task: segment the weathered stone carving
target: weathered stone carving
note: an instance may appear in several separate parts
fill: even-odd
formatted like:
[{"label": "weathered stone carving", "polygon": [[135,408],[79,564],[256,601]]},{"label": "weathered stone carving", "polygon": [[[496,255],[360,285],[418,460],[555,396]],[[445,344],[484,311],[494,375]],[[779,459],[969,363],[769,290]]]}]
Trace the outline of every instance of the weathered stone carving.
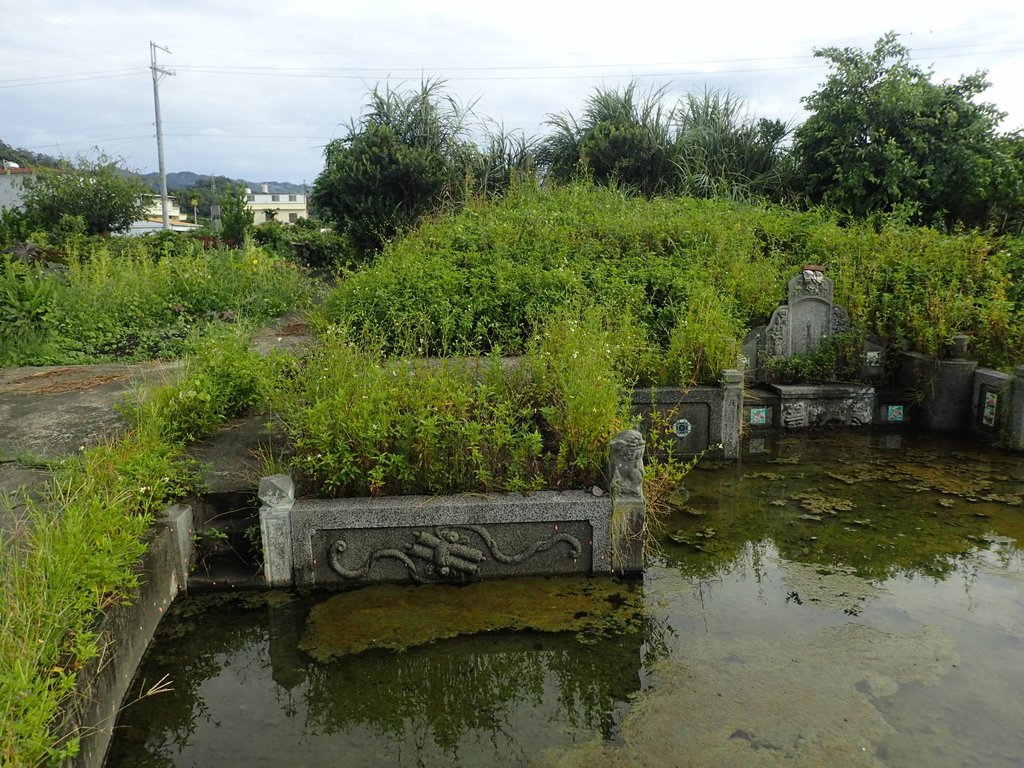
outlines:
[{"label": "weathered stone carving", "polygon": [[791,302],[805,296],[812,296],[819,297],[831,302],[833,293],[833,284],[824,276],[824,268],[816,265],[807,265],[802,268],[800,277],[790,281],[789,292]]},{"label": "weathered stone carving", "polygon": [[808,426],[807,408],[806,403],[802,401],[796,402],[784,403],[781,409],[782,421],[785,428],[803,428]]},{"label": "weathered stone carving", "polygon": [[851,326],[848,313],[844,307],[838,306],[833,306],[832,323],[832,333],[835,334],[848,332]]},{"label": "weathered stone carving", "polygon": [[814,351],[823,339],[834,334],[848,331],[850,327],[849,318],[846,309],[833,305],[834,285],[824,273],[824,268],[816,265],[805,265],[799,275],[793,277],[788,284],[788,302],[775,310],[767,327],[765,352],[770,356],[787,358],[795,354],[804,355]]},{"label": "weathered stone carving", "polygon": [[432,531],[414,531],[412,542],[404,544],[402,548],[383,548],[370,553],[364,563],[357,567],[348,567],[341,561],[349,546],[343,538],[336,540],[329,550],[328,559],[331,568],[342,577],[350,579],[363,579],[369,574],[375,563],[384,559],[393,559],[404,565],[410,578],[419,583],[444,580],[457,581],[478,575],[481,563],[485,561],[488,553],[497,562],[505,564],[517,564],[561,544],[566,544],[566,556],[574,560],[579,557],[583,549],[581,542],[572,535],[560,534],[536,541],[521,552],[511,554],[503,553],[494,538],[484,526],[461,525],[457,528],[478,535],[487,549],[487,553],[473,545],[471,537],[462,534],[454,527],[436,528]]},{"label": "weathered stone carving", "polygon": [[611,441],[610,462],[610,480],[612,496],[638,498],[643,498],[643,479],[644,475],[643,458],[645,447],[643,436],[637,430],[626,430],[621,432]]},{"label": "weathered stone carving", "polygon": [[257,496],[267,507],[276,509],[290,507],[294,502],[294,482],[290,476],[282,474],[261,477]]},{"label": "weathered stone carving", "polygon": [[770,340],[769,354],[773,356],[786,356],[787,352],[788,326],[788,319],[789,311],[788,307],[780,307],[775,310],[768,329],[768,336]]},{"label": "weathered stone carving", "polygon": [[412,556],[427,562],[424,568],[426,574],[454,578],[475,575],[479,569],[478,565],[484,558],[484,552],[470,545],[456,530],[439,530],[436,535],[430,532],[418,531],[414,533],[415,543],[406,545],[405,549]]}]

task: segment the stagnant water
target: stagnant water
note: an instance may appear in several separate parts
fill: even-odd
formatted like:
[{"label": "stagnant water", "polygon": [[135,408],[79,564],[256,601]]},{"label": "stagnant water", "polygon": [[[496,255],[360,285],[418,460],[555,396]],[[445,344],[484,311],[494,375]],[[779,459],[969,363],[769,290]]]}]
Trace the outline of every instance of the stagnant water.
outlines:
[{"label": "stagnant water", "polygon": [[[479,592],[454,587],[376,588],[333,595],[218,595],[179,601],[163,623],[134,690],[139,693],[168,674],[174,691],[145,697],[123,710],[108,766],[557,766],[980,766],[1024,766],[1024,459],[955,442],[898,435],[826,433],[751,440],[740,464],[706,462],[686,479],[687,505],[668,521],[661,552],[654,556],[641,585],[526,582],[494,600],[511,612],[489,625]],[[564,619],[573,632],[510,631],[526,624],[556,629]],[[514,608],[526,604],[535,619],[525,624]],[[492,631],[428,641],[475,627]],[[401,652],[379,647],[412,645]]]}]

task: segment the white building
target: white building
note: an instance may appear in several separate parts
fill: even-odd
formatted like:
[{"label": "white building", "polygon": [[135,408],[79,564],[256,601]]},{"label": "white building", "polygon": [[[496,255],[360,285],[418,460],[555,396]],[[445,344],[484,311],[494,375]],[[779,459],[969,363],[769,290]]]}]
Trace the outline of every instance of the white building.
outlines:
[{"label": "white building", "polygon": [[23,168],[4,162],[0,167],[0,212],[11,209],[23,210],[24,190],[24,182],[32,176],[34,171],[28,168]]},{"label": "white building", "polygon": [[253,193],[251,189],[246,189],[247,206],[254,212],[254,224],[260,224],[272,220],[287,224],[293,224],[301,218],[308,218],[306,195],[301,193],[269,193],[269,184],[263,183],[259,193]]}]

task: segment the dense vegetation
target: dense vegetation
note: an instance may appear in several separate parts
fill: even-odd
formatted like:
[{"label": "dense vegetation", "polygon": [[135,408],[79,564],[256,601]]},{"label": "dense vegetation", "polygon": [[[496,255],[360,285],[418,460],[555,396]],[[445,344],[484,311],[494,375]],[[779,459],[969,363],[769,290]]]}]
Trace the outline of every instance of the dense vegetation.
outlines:
[{"label": "dense vegetation", "polygon": [[620,89],[596,88],[578,117],[568,110],[548,117],[548,134],[535,141],[493,133],[479,146],[469,139],[472,110],[460,107],[437,80],[425,82],[418,91],[373,88],[361,119],[351,122],[348,136],[327,146],[325,168],[314,184],[312,199],[322,215],[349,237],[355,249],[369,256],[428,214],[459,207],[475,197],[502,195],[512,182],[536,175],[548,183],[565,184],[580,179],[618,188],[649,198],[660,195],[774,201],[805,209],[824,204],[856,221],[878,216],[953,232],[967,227],[1019,235],[1024,227],[1024,134],[998,131],[1004,115],[992,104],[977,101],[989,85],[981,71],[952,82],[934,83],[932,72],[911,64],[909,50],[891,33],[878,40],[873,50],[825,48],[815,52],[832,66],[824,84],[803,100],[811,116],[799,127],[749,115],[742,100],[731,94],[704,90],[672,100],[666,88],[640,91],[634,82]]},{"label": "dense vegetation", "polygon": [[148,203],[150,190],[138,177],[123,171],[113,159],[101,154],[95,159],[80,157],[77,162],[61,161],[54,167],[40,167],[25,182],[24,211],[4,211],[0,225],[0,238],[22,236],[36,230],[59,231],[92,235],[107,234],[126,230],[141,217]]},{"label": "dense vegetation", "polygon": [[842,226],[827,211],[798,212],[762,204],[661,197],[650,201],[583,183],[548,191],[524,184],[495,203],[472,205],[457,215],[427,221],[413,234],[387,247],[373,265],[352,275],[330,293],[317,312],[320,325],[342,324],[357,338],[395,354],[445,355],[489,352],[523,353],[554,307],[601,305],[618,319],[618,333],[633,339],[632,377],[642,381],[715,381],[723,368],[736,367],[739,344],[747,328],[766,323],[773,309],[785,299],[785,283],[803,263],[825,264],[837,286],[837,301],[848,307],[854,324],[888,339],[894,349],[911,348],[941,356],[954,333],[969,333],[983,362],[1006,366],[1024,357],[1024,309],[1012,287],[1020,284],[1020,243],[972,233],[945,235],[931,229],[853,223]]},{"label": "dense vegetation", "polygon": [[1000,135],[996,129],[1005,115],[992,104],[974,101],[990,86],[981,72],[961,77],[957,82],[932,83],[932,73],[910,64],[910,51],[891,33],[880,39],[869,54],[857,49],[824,48],[815,53],[829,62],[832,71],[823,86],[803,100],[811,116],[795,132],[795,156],[800,169],[804,195],[809,203],[827,205],[859,217],[878,212],[900,211],[908,220],[950,229],[956,226],[987,227],[1019,232],[1024,222],[1021,196],[1024,191],[1024,137],[1019,133]]},{"label": "dense vegetation", "polygon": [[[1024,208],[1024,145],[1019,134],[997,134],[999,112],[973,101],[986,87],[980,74],[936,86],[889,35],[871,51],[823,49],[834,71],[807,102],[812,114],[787,145],[788,125],[748,118],[734,96],[705,92],[668,104],[665,91],[596,90],[578,120],[569,112],[550,117],[551,134],[538,144],[494,130],[480,146],[469,139],[472,115],[430,81],[417,90],[377,89],[345,138],[331,144],[312,198],[334,231],[315,223],[254,225],[237,188],[222,194],[231,242],[166,234],[138,239],[90,236],[120,228],[122,220],[103,208],[105,183],[77,188],[75,205],[30,198],[30,211],[0,218],[0,366],[141,359],[193,352],[180,385],[158,390],[130,409],[133,431],[65,463],[44,498],[1,543],[0,584],[5,593],[0,634],[0,705],[10,716],[0,737],[4,765],[59,760],[76,745],[54,741],[55,716],[73,691],[76,671],[99,651],[91,617],[126,593],[152,512],[192,486],[194,470],[183,457],[185,443],[215,429],[222,419],[257,406],[280,417],[290,437],[290,470],[316,492],[356,495],[561,488],[598,482],[610,434],[629,422],[625,393],[632,384],[712,382],[737,364],[746,330],[766,322],[801,263],[824,264],[856,327],[885,339],[891,350],[913,349],[941,357],[955,333],[970,334],[981,362],[1006,368],[1024,360],[1024,242],[1018,237]],[[311,283],[298,263],[337,270],[338,283],[311,315],[322,345],[305,359],[259,358],[226,325],[261,321],[308,304]],[[844,337],[822,347],[819,355],[771,371],[782,380],[840,376],[858,339]],[[686,470],[656,459],[649,481],[667,496]],[[466,355],[490,357],[469,363],[423,359]],[[78,177],[43,176],[73,186]]]},{"label": "dense vegetation", "polygon": [[211,323],[266,320],[302,306],[308,295],[307,279],[288,261],[257,247],[205,250],[200,241],[175,235],[167,237],[105,239],[101,238],[76,238],[65,241],[59,249],[29,244],[0,256],[0,318],[6,331],[0,336],[0,366],[134,360],[180,356],[190,333]]}]

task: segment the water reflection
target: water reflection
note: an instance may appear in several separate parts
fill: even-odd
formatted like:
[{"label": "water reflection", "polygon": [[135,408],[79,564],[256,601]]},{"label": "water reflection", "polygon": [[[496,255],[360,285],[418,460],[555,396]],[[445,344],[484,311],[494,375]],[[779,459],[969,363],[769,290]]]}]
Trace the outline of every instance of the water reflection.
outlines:
[{"label": "water reflection", "polygon": [[134,704],[120,718],[119,735],[107,764],[111,766],[249,765],[259,758],[270,764],[301,764],[334,756],[345,764],[432,765],[521,765],[542,750],[593,737],[611,742],[631,697],[640,689],[640,667],[664,648],[663,627],[647,621],[604,636],[581,636],[571,633],[493,633],[448,639],[401,652],[372,650],[321,663],[298,649],[308,631],[308,614],[319,598],[274,594],[268,599],[260,595],[194,598],[178,607],[166,619],[146,661],[145,676],[171,675],[175,691]]},{"label": "water reflection", "polygon": [[[1021,654],[1024,650],[1024,463],[1018,455],[966,450],[958,443],[901,436],[826,434],[814,436],[771,436],[738,464],[706,464],[687,478],[688,505],[671,519],[661,554],[652,559],[639,595],[647,618],[584,643],[573,633],[490,632],[425,642],[400,653],[372,650],[318,662],[299,648],[309,641],[312,599],[280,594],[189,600],[175,607],[146,661],[146,681],[170,673],[176,691],[128,708],[109,766],[395,765],[665,766],[776,765],[995,767],[1019,766],[1024,747]],[[431,620],[395,610],[394,621],[430,628]],[[356,633],[357,628],[335,625],[333,633]],[[350,604],[341,615],[358,616]]]},{"label": "water reflection", "polygon": [[957,571],[959,562],[969,553],[997,541],[1024,541],[1024,463],[1015,457],[981,452],[945,454],[923,447],[887,452],[891,436],[842,435],[825,440],[803,436],[779,439],[774,456],[747,455],[742,463],[706,463],[688,477],[689,504],[668,522],[667,561],[691,577],[708,579],[739,558],[748,542],[771,542],[783,558],[803,563],[850,568],[862,578],[882,580],[901,575],[918,575],[940,580]]}]

